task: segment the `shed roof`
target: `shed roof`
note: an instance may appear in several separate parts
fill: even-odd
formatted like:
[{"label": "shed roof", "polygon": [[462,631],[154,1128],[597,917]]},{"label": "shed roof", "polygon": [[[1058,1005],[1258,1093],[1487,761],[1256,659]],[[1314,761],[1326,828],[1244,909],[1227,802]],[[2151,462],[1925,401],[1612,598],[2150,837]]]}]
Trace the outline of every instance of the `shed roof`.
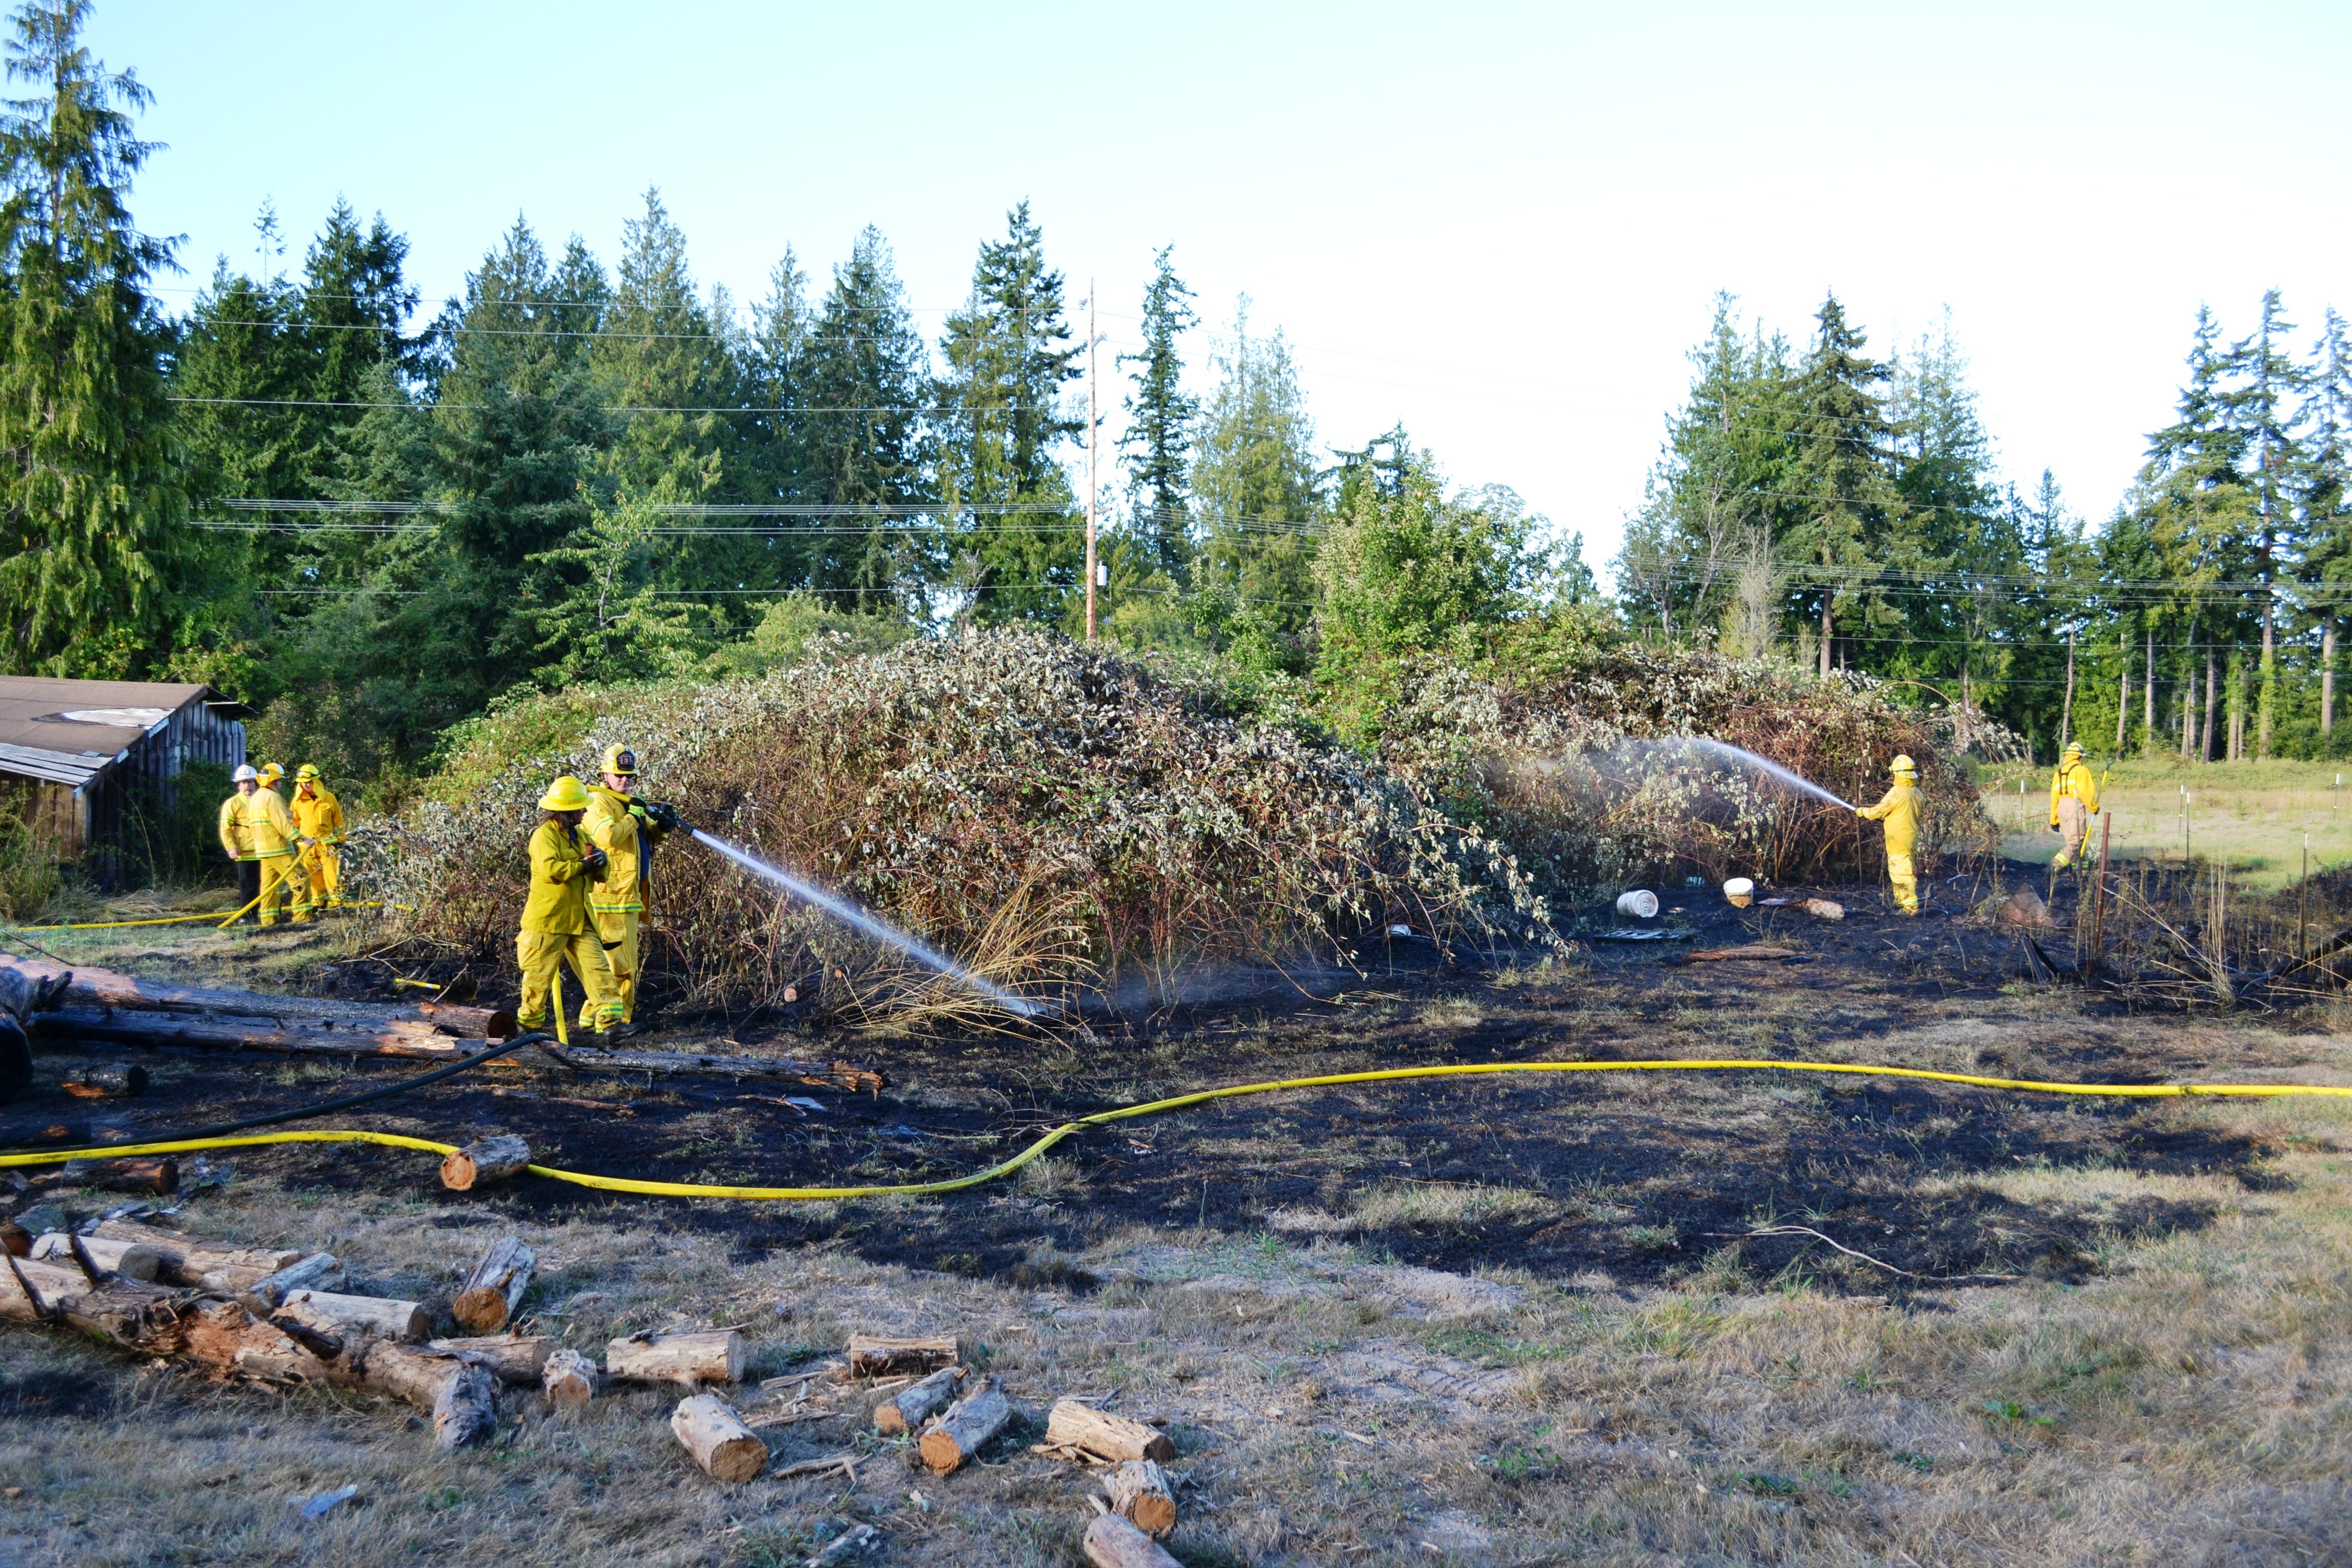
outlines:
[{"label": "shed roof", "polygon": [[188,704],[201,702],[224,718],[242,718],[251,710],[198,684],[87,680],[37,677],[0,677],[0,773],[79,785],[111,763],[149,731]]}]

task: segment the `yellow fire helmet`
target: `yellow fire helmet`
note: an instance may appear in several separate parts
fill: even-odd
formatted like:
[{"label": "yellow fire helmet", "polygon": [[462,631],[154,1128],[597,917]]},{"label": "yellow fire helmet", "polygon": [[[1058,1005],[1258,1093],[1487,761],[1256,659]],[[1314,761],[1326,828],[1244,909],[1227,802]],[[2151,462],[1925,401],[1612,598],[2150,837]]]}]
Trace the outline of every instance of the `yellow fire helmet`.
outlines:
[{"label": "yellow fire helmet", "polygon": [[1916,777],[1916,772],[1915,762],[1906,754],[1897,754],[1890,764],[1890,773],[1901,777]]},{"label": "yellow fire helmet", "polygon": [[2081,742],[2077,741],[2070,741],[2063,749],[2063,756],[2078,757],[2084,755],[2084,748]]},{"label": "yellow fire helmet", "polygon": [[607,748],[604,753],[602,772],[617,776],[634,776],[638,771],[634,751],[625,746],[615,745]]},{"label": "yellow fire helmet", "polygon": [[298,768],[295,777],[298,784],[310,784],[318,782],[322,776],[317,765],[306,763]]},{"label": "yellow fire helmet", "polygon": [[273,762],[263,766],[258,776],[261,783],[265,787],[272,787],[285,776],[285,771],[281,764]]},{"label": "yellow fire helmet", "polygon": [[589,798],[583,784],[575,775],[558,776],[538,804],[541,810],[555,812],[583,811],[589,805]]}]

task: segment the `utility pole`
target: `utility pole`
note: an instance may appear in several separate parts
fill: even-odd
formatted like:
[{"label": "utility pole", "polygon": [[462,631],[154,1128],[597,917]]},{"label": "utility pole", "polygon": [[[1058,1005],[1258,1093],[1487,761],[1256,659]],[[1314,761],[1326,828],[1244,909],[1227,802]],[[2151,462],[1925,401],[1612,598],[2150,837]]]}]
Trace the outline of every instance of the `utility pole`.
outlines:
[{"label": "utility pole", "polygon": [[2075,680],[2075,628],[2070,625],[2068,632],[2066,679],[2060,739],[2062,748],[2071,737],[2071,710]]},{"label": "utility pole", "polygon": [[1087,497],[1086,531],[1086,642],[1092,643],[1097,637],[1097,511],[1099,426],[1097,378],[1096,281],[1089,279],[1087,396],[1088,416],[1087,468]]}]

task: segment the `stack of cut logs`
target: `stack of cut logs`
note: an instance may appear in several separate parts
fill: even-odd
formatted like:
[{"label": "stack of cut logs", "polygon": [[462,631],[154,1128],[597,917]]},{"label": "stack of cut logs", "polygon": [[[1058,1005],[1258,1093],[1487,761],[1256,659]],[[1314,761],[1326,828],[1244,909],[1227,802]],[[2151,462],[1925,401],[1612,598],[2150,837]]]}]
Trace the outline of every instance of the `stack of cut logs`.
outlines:
[{"label": "stack of cut logs", "polygon": [[[401,1005],[352,1002],[173,985],[95,968],[67,969],[52,963],[0,952],[0,976],[20,976],[19,990],[41,997],[24,1023],[35,1042],[216,1051],[220,1050],[450,1061],[516,1035],[515,1016],[504,1009],[425,1001]],[[709,1073],[741,1078],[765,1078],[878,1093],[884,1083],[878,1073],[844,1062],[824,1065],[766,1058],[644,1050],[602,1050],[583,1044],[576,1055],[595,1066],[635,1072]]]},{"label": "stack of cut logs", "polygon": [[[547,1337],[513,1332],[516,1311],[538,1263],[531,1247],[509,1237],[489,1247],[451,1301],[450,1313],[464,1337],[431,1338],[432,1315],[422,1302],[342,1292],[343,1265],[333,1254],[226,1247],[125,1219],[109,1219],[81,1232],[47,1231],[0,1254],[0,1321],[68,1326],[139,1354],[194,1362],[219,1375],[279,1384],[315,1383],[355,1386],[405,1399],[430,1412],[439,1446],[447,1450],[476,1442],[494,1431],[499,1385],[539,1385],[554,1407],[578,1406],[594,1396],[600,1375],[589,1359]],[[745,1353],[738,1332],[716,1331],[630,1335],[607,1346],[604,1378],[690,1384],[740,1381]]]}]

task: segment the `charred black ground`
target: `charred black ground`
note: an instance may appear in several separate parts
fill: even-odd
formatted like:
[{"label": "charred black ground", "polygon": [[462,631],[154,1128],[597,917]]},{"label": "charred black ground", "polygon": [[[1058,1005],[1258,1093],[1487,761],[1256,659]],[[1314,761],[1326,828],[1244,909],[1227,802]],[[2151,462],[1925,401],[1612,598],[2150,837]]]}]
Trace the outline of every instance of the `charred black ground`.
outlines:
[{"label": "charred black ground", "polygon": [[[1736,1241],[1743,1266],[1766,1274],[1819,1262],[1822,1244],[1802,1236],[1743,1240],[1761,1224],[1802,1224],[1893,1267],[1847,1272],[1847,1288],[1928,1292],[1991,1274],[2078,1278],[2097,1268],[2080,1210],[2014,1202],[1965,1178],[2044,1163],[2168,1173],[2224,1172],[2259,1186],[2269,1150],[2252,1136],[2199,1129],[2160,1102],[2064,1100],[1885,1080],[1780,1073],[1444,1079],[1255,1097],[1096,1131],[1062,1146],[1045,1174],[934,1199],[814,1205],[623,1198],[534,1178],[479,1197],[443,1192],[426,1157],[348,1145],[242,1151],[233,1157],[297,1184],[414,1197],[457,1226],[513,1212],[646,1210],[670,1225],[730,1237],[740,1259],[822,1242],[926,1271],[1083,1285],[1066,1259],[1097,1239],[1149,1226],[1329,1234],[1396,1261],[1461,1271],[1503,1263],[1560,1279],[1597,1271],[1627,1285],[1672,1275]],[[1704,889],[1660,923],[1695,933],[1684,943],[1590,943],[1590,955],[1558,969],[1446,961],[1408,943],[1327,994],[1295,989],[1097,1021],[1094,1043],[1029,1039],[880,1040],[801,1035],[782,1021],[672,1022],[669,1039],[873,1065],[891,1082],[878,1098],[763,1082],[583,1078],[542,1065],[446,1081],[344,1122],[458,1142],[498,1130],[526,1135],[545,1164],[659,1180],[825,1185],[925,1182],[984,1167],[1068,1117],[1217,1084],[1437,1062],[1721,1056],[1883,1061],[2067,1080],[2161,1081],[2255,1066],[2227,1030],[2184,1031],[2134,1014],[2127,996],[2040,983],[2017,934],[1957,918],[1990,889],[1958,880],[1940,887],[1927,919],[1902,921],[1874,893],[1834,889],[1849,917],[1832,923],[1791,909],[1732,910]],[[37,1091],[0,1123],[11,1143],[58,1126],[116,1142],[328,1098],[327,1074],[257,1058],[160,1059],[153,1093],[91,1113],[56,1087],[75,1055],[44,1056]],[[2148,1198],[2105,1212],[2100,1223],[2126,1237],[2200,1229],[2212,1217],[2201,1205]],[[1689,950],[1760,940],[1802,948],[1802,963],[1680,963]],[[2011,1047],[2004,1024],[2055,1010],[2078,1019],[2063,1047]],[[1906,1040],[1959,1024],[1971,1030],[1966,1061],[1920,1062]],[[1415,1193],[1470,1197],[1427,1224],[1413,1218]],[[2047,956],[2071,963],[2074,937],[2064,922],[2042,939]],[[321,977],[348,994],[368,988],[367,970]],[[2063,885],[2053,910],[2063,923],[2074,911]],[[350,1080],[411,1069],[365,1065]]]}]

